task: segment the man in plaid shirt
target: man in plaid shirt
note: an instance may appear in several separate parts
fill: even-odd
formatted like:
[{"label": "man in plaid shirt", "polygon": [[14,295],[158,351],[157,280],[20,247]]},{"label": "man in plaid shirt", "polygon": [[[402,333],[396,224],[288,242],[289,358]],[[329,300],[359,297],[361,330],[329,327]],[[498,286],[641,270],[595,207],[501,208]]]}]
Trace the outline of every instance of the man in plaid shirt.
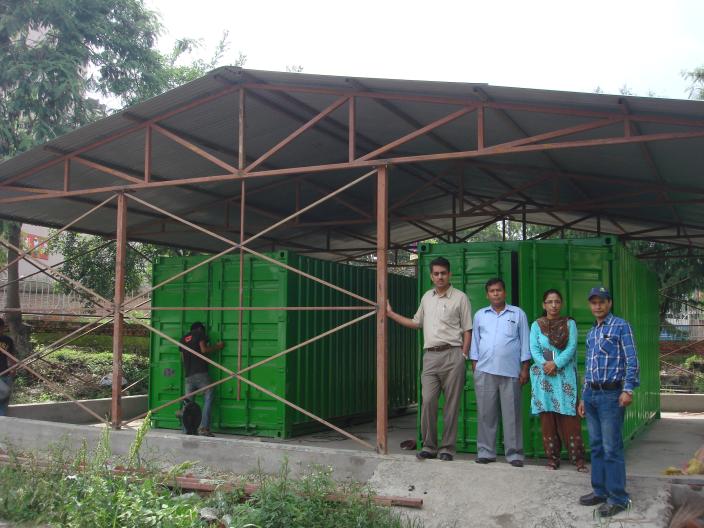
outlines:
[{"label": "man in plaid shirt", "polygon": [[582,398],[578,405],[578,412],[581,417],[586,416],[591,446],[592,471],[591,475],[592,493],[580,497],[580,503],[589,506],[600,504],[598,511],[601,517],[610,517],[626,509],[630,499],[625,490],[626,475],[622,431],[626,407],[632,403],[634,390],[639,384],[639,365],[632,330],[629,323],[611,313],[612,299],[608,290],[601,285],[590,290],[589,304],[596,321],[587,336],[585,376]]}]

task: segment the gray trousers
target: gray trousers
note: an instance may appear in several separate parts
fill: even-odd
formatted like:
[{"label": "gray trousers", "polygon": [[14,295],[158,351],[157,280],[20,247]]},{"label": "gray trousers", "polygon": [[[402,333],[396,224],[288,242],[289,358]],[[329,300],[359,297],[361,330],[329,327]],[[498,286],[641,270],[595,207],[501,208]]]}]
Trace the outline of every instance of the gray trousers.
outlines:
[{"label": "gray trousers", "polygon": [[[465,380],[466,364],[461,347],[455,347],[442,351],[425,351],[423,358],[423,369],[421,377],[422,389],[421,424],[421,430],[423,450],[434,454],[438,453],[448,453],[454,455],[456,442],[458,413]],[[443,434],[442,441],[438,450],[437,431],[438,403],[441,390],[445,398],[443,412]]]},{"label": "gray trousers", "polygon": [[475,370],[474,376],[478,413],[477,453],[478,458],[496,458],[496,438],[500,405],[500,413],[502,417],[505,455],[507,461],[520,460],[524,459],[521,417],[521,386],[518,379],[509,377],[495,375]]}]

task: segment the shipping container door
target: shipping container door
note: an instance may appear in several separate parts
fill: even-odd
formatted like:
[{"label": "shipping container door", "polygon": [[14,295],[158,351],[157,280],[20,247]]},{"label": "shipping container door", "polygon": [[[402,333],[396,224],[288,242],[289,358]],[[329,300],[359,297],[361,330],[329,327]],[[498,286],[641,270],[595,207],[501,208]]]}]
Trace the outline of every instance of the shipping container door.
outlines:
[{"label": "shipping container door", "polygon": [[[239,351],[239,310],[225,310],[218,313],[225,348],[221,351],[220,356],[225,366],[233,371],[237,370],[239,355],[243,369],[283,350],[285,341],[280,327],[285,324],[284,312],[276,310],[243,310],[242,315],[242,345]],[[243,382],[232,379],[220,385],[215,405],[218,410],[219,430],[242,434],[254,434],[266,436],[281,436],[283,429],[282,405],[271,397]],[[261,308],[285,306],[285,269],[248,255],[244,259],[243,286],[243,306]],[[220,280],[212,284],[214,299],[219,297],[222,307],[239,307],[239,256],[226,259]],[[243,376],[266,389],[282,395],[284,358],[279,358],[247,372]],[[218,380],[229,376],[225,371],[214,372]]]},{"label": "shipping container door", "polygon": [[[207,307],[209,303],[209,266],[205,265],[153,291],[152,304],[156,307],[183,307],[192,309],[180,310],[157,310],[152,313],[152,323],[154,327],[178,342],[189,331],[192,323],[198,321],[208,324],[208,312],[197,308]],[[149,408],[153,409],[183,395],[184,391],[184,378],[182,366],[181,349],[169,340],[152,332],[151,339],[151,355],[152,365],[150,372]],[[180,259],[155,267],[153,284],[158,284],[203,260],[202,256]],[[181,428],[176,413],[182,404],[175,404],[153,413],[154,426],[158,427],[171,428]],[[197,397],[196,401],[202,406],[202,397]]]},{"label": "shipping container door", "polygon": [[[436,256],[444,256],[450,262],[453,286],[467,294],[472,306],[472,317],[479,309],[488,306],[485,290],[485,283],[491,278],[500,277],[505,281],[507,290],[507,302],[512,303],[517,291],[516,278],[516,267],[517,261],[515,252],[482,244],[486,249],[473,250],[472,245],[462,246],[454,246],[452,251],[443,252],[443,246],[439,246],[437,251],[427,256],[419,273],[422,283],[431,286],[428,264]],[[458,419],[457,450],[461,452],[476,452],[477,430],[477,404],[471,367],[471,363],[467,361],[464,389]],[[444,408],[444,397],[441,397],[439,405],[438,435],[441,439],[443,427],[442,409]],[[496,447],[502,452],[499,439]],[[422,373],[422,353],[420,367]],[[420,424],[420,412],[417,423]],[[420,346],[422,350],[422,334]],[[418,401],[422,401],[420,394]],[[501,438],[500,433],[496,438]],[[420,436],[420,425],[418,429]]]},{"label": "shipping container door", "polygon": [[[533,276],[530,285],[534,302],[532,307],[524,307],[531,321],[542,315],[542,295],[548,289],[558,289],[563,297],[563,307],[562,314],[574,318],[578,329],[577,362],[578,375],[577,380],[580,394],[584,371],[584,364],[586,348],[586,335],[594,321],[587,299],[590,289],[596,285],[603,284],[609,287],[611,283],[611,270],[612,248],[591,243],[583,244],[579,242],[557,240],[536,242],[526,256],[532,261],[529,267]],[[530,412],[530,392],[524,394],[524,448],[527,456],[542,457],[544,453],[539,415],[534,417]],[[582,430],[585,446],[589,446],[586,421],[582,422]],[[562,456],[567,456],[564,448]]]}]

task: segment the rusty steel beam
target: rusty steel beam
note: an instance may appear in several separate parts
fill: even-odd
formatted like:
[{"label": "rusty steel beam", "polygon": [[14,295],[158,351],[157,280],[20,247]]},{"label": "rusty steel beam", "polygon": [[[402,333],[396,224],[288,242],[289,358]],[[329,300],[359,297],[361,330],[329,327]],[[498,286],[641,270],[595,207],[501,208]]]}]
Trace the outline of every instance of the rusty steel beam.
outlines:
[{"label": "rusty steel beam", "polygon": [[246,154],[245,135],[246,129],[246,92],[244,88],[239,88],[238,107],[238,113],[237,117],[238,127],[238,166],[239,170],[244,171],[247,157]]},{"label": "rusty steel beam", "polygon": [[536,174],[553,174],[557,177],[585,181],[601,183],[612,185],[616,183],[628,186],[638,186],[647,185],[664,190],[670,190],[678,192],[704,194],[704,187],[677,184],[659,185],[651,180],[639,178],[620,178],[615,176],[573,172],[560,169],[551,169],[540,167],[510,163],[487,162],[474,160],[467,160],[466,163],[471,166],[512,173],[521,174],[529,173]]},{"label": "rusty steel beam", "polygon": [[192,142],[187,140],[172,132],[156,124],[152,124],[151,129],[179,144],[188,150],[201,157],[207,160],[221,168],[235,174],[239,173],[238,169],[232,165],[223,161]]},{"label": "rusty steel beam", "polygon": [[[641,143],[639,146],[644,158],[655,178],[660,184],[665,184],[665,181],[661,174],[659,169],[653,157],[649,147],[647,143]],[[633,122],[629,119],[626,125],[626,135],[636,132],[639,136],[642,132],[638,124]],[[668,205],[673,215],[674,219],[678,224],[682,224],[682,218],[674,205]],[[626,100],[622,98],[619,102],[622,106],[627,117],[631,114],[630,108]],[[666,192],[661,192],[661,197],[666,200],[670,200],[670,193]]]},{"label": "rusty steel beam", "polygon": [[47,189],[31,187],[21,186],[5,186],[1,189],[16,192],[23,192],[37,194],[45,194],[53,192]]},{"label": "rusty steel beam", "polygon": [[[365,298],[335,285],[277,261],[244,246],[279,225],[294,218],[303,212],[329,199],[333,195],[329,195],[281,221],[250,237],[244,241],[242,245],[227,238],[221,236],[149,203],[131,195],[129,197],[161,213],[202,232],[218,239],[232,246],[218,254],[209,258],[202,262],[196,265],[193,269],[213,260],[238,248],[241,247],[246,251],[261,258],[300,275],[306,277],[351,296],[369,304],[374,304],[373,302]],[[135,299],[143,296],[160,287],[193,270],[189,269],[181,272],[144,292],[137,295],[126,301],[126,305]],[[338,193],[343,191],[350,186],[366,178],[376,171],[372,171],[337,190]]]},{"label": "rusty steel beam", "polygon": [[[242,248],[245,238],[245,217],[246,195],[245,180],[242,180],[241,185],[240,220],[240,238],[239,261],[239,274],[238,297],[239,307],[242,308],[244,303],[244,252]],[[238,371],[241,371],[242,365],[243,337],[243,310],[238,313],[238,342],[237,365]],[[237,381],[237,400],[239,401],[241,397],[241,383],[239,379]]]},{"label": "rusty steel beam", "polygon": [[[79,289],[92,297],[87,299],[92,303],[102,309],[106,309],[112,303],[94,291],[73,280],[57,270],[50,267],[35,259],[26,255],[21,258],[43,273],[56,280],[56,277],[59,277],[59,282],[66,282],[75,289]],[[0,239],[0,245],[19,253],[22,251],[12,244],[4,241]],[[103,303],[102,305],[92,298],[93,296]]]},{"label": "rusty steel beam", "polygon": [[[347,126],[333,119],[328,120],[337,131],[344,132],[344,136],[334,131],[323,131],[327,136],[335,140],[346,143],[349,150],[349,141],[350,125],[348,117]],[[262,103],[287,116],[300,121],[304,122],[308,120],[290,109],[257,94],[253,96]],[[422,125],[412,118],[387,101],[382,100],[378,100],[379,104],[399,117],[415,128],[420,128]],[[311,115],[314,115],[319,111],[286,93],[278,93],[288,103],[295,105]],[[427,171],[410,167],[403,167],[400,169],[412,176],[427,181],[428,177],[424,173]],[[380,146],[370,138],[358,133],[355,128],[355,136],[366,143],[368,147],[372,150]],[[453,146],[448,143],[431,131],[429,136],[450,150],[458,150]],[[360,81],[349,79],[350,82],[360,85]],[[444,190],[448,195],[455,191]],[[435,186],[442,189],[439,185]],[[253,77],[250,73],[249,77]],[[421,174],[417,174],[420,170]]]},{"label": "rusty steel beam", "polygon": [[349,100],[346,96],[338,99],[331,104],[315,116],[286,137],[273,147],[263,154],[256,160],[249,165],[244,169],[246,173],[253,171],[255,168],[278,152],[305,132],[313,127]]},{"label": "rusty steel beam", "polygon": [[[459,159],[469,159],[473,157],[569,148],[574,148],[604,145],[611,145],[680,139],[704,136],[704,130],[694,132],[666,133],[624,137],[615,137],[596,139],[522,145],[513,147],[491,146],[481,150],[395,157],[382,160],[357,160],[351,163],[338,163],[250,172],[246,175],[240,174],[230,165],[223,162],[194,145],[169,132],[173,138],[177,138],[181,144],[190,146],[203,154],[217,164],[231,171],[231,174],[152,183],[148,184],[143,183],[121,186],[113,186],[69,192],[54,192],[36,196],[7,198],[0,200],[0,203],[12,203],[40,199],[56,198],[117,190],[138,189],[144,186],[149,188],[160,186],[235,180],[246,177],[280,176],[308,172],[318,172],[372,166],[379,163],[388,164],[399,164]],[[164,130],[157,125],[152,125],[155,130]]]},{"label": "rusty steel beam", "polygon": [[[503,109],[497,109],[498,116],[502,117],[505,121],[522,135],[524,140],[532,136],[516,121],[516,119],[509,115],[507,111]],[[543,156],[550,164],[559,169],[563,169],[560,164],[550,152],[542,152]],[[474,89],[474,90],[487,106],[492,102],[490,96],[483,91],[480,86]],[[590,198],[589,194],[581,186],[573,182],[569,182],[586,198]],[[550,215],[558,221],[561,222],[563,220],[553,214]]]},{"label": "rusty steel beam", "polygon": [[[334,200],[345,206],[347,208],[365,218],[371,219],[371,214],[360,207],[350,202],[350,201],[335,195]],[[334,192],[334,190],[324,185],[313,182],[301,177],[299,181],[324,194]]]},{"label": "rusty steel beam", "polygon": [[477,109],[476,120],[477,146],[477,150],[482,151],[485,147],[485,107],[486,106],[482,105]]},{"label": "rusty steel beam", "polygon": [[[372,445],[316,415],[259,385],[244,377],[240,374],[229,369],[223,365],[214,361],[206,356],[191,349],[162,332],[141,321],[137,320],[136,322],[183,350],[196,356],[228,374],[229,376],[208,385],[191,393],[166,403],[152,410],[153,412],[169,406],[183,400],[188,397],[235,378],[249,385],[286,405],[287,405],[352,440],[370,449],[374,449]],[[145,414],[130,420],[133,421],[147,415]],[[367,317],[375,312],[371,312],[364,317]]]},{"label": "rusty steel beam", "polygon": [[153,135],[152,130],[152,126],[148,125],[145,130],[144,167],[144,183],[150,183],[152,176],[152,137]]},{"label": "rusty steel beam", "polygon": [[142,129],[149,125],[210,102],[238,90],[240,88],[230,86],[210,95],[197,99],[177,108],[166,112],[120,132],[113,134],[90,143],[55,160],[49,161],[27,170],[1,183],[0,188],[35,174],[40,171],[54,166],[83,153],[124,137]]},{"label": "rusty steel beam", "polygon": [[25,257],[25,256],[43,246],[44,246],[74,225],[105,205],[114,199],[116,195],[112,195],[107,199],[76,218],[58,230],[49,237],[48,237],[32,248],[26,251],[20,251],[17,257],[0,269],[0,273],[4,272],[11,266]]},{"label": "rusty steel beam", "polygon": [[74,156],[71,160],[88,167],[111,176],[133,183],[143,183],[143,180],[137,178],[118,170],[106,166],[102,164],[78,156]]},{"label": "rusty steel beam", "polygon": [[[291,352],[295,351],[336,332],[340,331],[345,328],[352,326],[376,314],[376,310],[372,307],[366,307],[365,310],[370,310],[369,312],[324,332],[275,354],[250,365],[244,368],[238,368],[238,374],[243,374],[260,366],[268,363]],[[338,308],[332,308],[336,310]]]},{"label": "rusty steel beam", "polygon": [[36,377],[78,406],[92,416],[98,420],[98,422],[105,422],[104,418],[100,416],[85,405],[62,390],[59,385],[49,380],[30,367],[25,363],[20,366],[20,360],[0,345],[0,352],[9,358],[13,360],[16,364],[11,367],[9,371],[15,370],[21,368],[28,371],[28,372]]},{"label": "rusty steel beam", "polygon": [[[360,90],[347,90],[320,88],[314,88],[281,84],[273,85],[258,81],[254,82],[247,82],[242,84],[244,88],[276,92],[305,93],[364,98],[393,101],[402,101],[432,103],[447,105],[463,105],[474,104],[478,102],[476,98],[459,98],[436,96],[413,95],[409,94],[372,92]],[[623,115],[617,111],[605,111],[583,110],[558,106],[512,103],[501,103],[490,101],[484,103],[484,107],[499,110],[514,110],[527,112],[593,118],[618,118]],[[635,114],[628,117],[635,121],[695,127],[704,127],[704,120],[698,119],[671,118],[645,114]],[[475,85],[475,90],[480,86]]]},{"label": "rusty steel beam", "polygon": [[68,192],[70,187],[70,180],[71,160],[65,158],[64,163],[63,187],[64,192]]},{"label": "rusty steel beam", "polygon": [[388,331],[387,312],[388,292],[387,257],[389,239],[388,234],[388,166],[380,166],[377,172],[377,195],[376,199],[377,221],[377,282],[376,303],[377,307],[376,328],[376,375],[377,379],[376,402],[376,451],[382,454],[388,454]]},{"label": "rusty steel beam", "polygon": [[537,143],[549,139],[554,139],[571,135],[578,133],[605,127],[625,121],[623,118],[615,119],[602,119],[586,123],[531,136],[489,146],[486,149],[513,147]]},{"label": "rusty steel beam", "polygon": [[[490,177],[508,189],[513,189],[513,185],[509,184],[505,180],[488,169],[480,169]],[[531,199],[524,192],[520,192],[515,194],[522,199],[524,203],[528,203],[532,205],[539,205]],[[552,218],[561,223],[563,223],[563,220],[553,213],[549,213]]]},{"label": "rusty steel beam", "polygon": [[112,397],[111,402],[111,411],[112,427],[116,430],[120,428],[122,420],[121,392],[123,375],[122,360],[123,350],[124,316],[121,311],[125,295],[127,236],[127,204],[125,195],[121,193],[118,197],[118,207],[116,219],[116,250],[115,269],[114,300],[113,335]]},{"label": "rusty steel beam", "polygon": [[[87,323],[67,335],[60,338],[52,343],[41,348],[41,349],[18,361],[17,365],[0,372],[0,377],[6,374],[11,370],[18,368],[26,364],[30,364],[42,358],[60,347],[72,342],[81,337],[102,326],[111,322],[111,315],[107,321],[100,320]],[[88,327],[94,326],[93,329]],[[83,331],[89,328],[84,333]]]},{"label": "rusty steel beam", "polygon": [[361,160],[368,160],[377,158],[377,156],[392,150],[399,146],[418,138],[439,127],[452,122],[469,113],[475,110],[476,105],[462,108],[448,115],[418,129],[395,140],[359,158]]},{"label": "rusty steel beam", "polygon": [[[376,309],[372,306],[368,305],[359,305],[357,306],[294,306],[264,307],[246,306],[224,307],[154,307],[140,308],[140,311],[150,312],[159,311],[254,311],[366,311]],[[131,312],[135,310],[130,308],[126,311]],[[322,247],[319,251],[325,251]]]},{"label": "rusty steel beam", "polygon": [[348,161],[351,162],[356,158],[356,98],[353,96],[349,98],[348,115]]}]

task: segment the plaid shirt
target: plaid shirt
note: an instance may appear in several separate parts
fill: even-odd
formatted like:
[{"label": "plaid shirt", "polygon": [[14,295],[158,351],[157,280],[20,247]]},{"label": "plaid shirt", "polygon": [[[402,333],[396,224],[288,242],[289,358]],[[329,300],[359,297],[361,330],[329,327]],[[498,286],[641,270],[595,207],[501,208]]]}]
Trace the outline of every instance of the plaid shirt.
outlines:
[{"label": "plaid shirt", "polygon": [[624,381],[623,389],[630,391],[639,386],[639,364],[631,327],[628,322],[609,313],[605,320],[599,324],[595,323],[587,334],[586,347],[585,388],[590,382],[599,383]]}]

